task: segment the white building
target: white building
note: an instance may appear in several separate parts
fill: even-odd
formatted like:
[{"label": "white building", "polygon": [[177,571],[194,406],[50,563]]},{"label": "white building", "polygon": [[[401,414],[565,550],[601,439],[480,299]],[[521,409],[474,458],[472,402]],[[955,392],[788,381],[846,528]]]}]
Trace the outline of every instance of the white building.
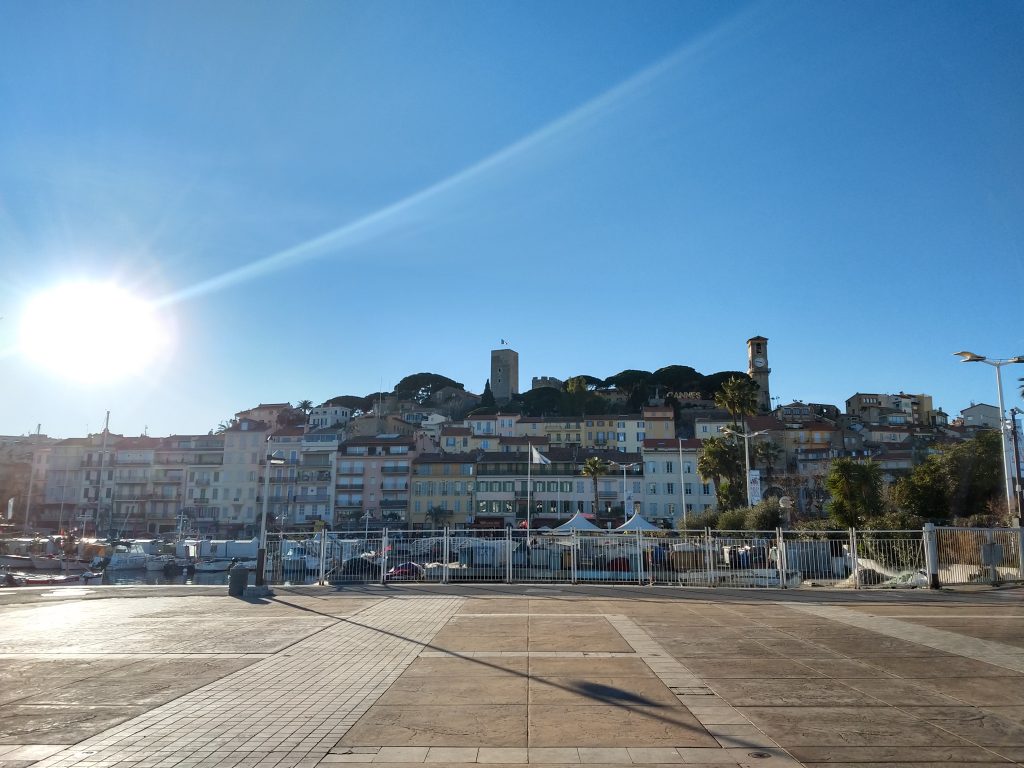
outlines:
[{"label": "white building", "polygon": [[669,521],[673,527],[678,527],[683,518],[684,498],[687,515],[699,513],[716,507],[717,502],[713,483],[703,481],[696,473],[697,458],[701,448],[701,440],[649,439],[643,442],[644,479],[643,516],[651,522]]}]

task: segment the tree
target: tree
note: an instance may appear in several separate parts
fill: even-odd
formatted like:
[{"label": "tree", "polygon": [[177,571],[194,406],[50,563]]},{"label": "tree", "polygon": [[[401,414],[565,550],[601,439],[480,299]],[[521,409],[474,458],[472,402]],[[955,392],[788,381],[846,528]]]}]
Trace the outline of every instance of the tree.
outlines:
[{"label": "tree", "polygon": [[754,447],[754,451],[755,461],[758,461],[764,465],[766,469],[766,476],[770,479],[773,474],[774,466],[783,453],[782,448],[773,441],[768,440],[757,442]]},{"label": "tree", "polygon": [[517,396],[522,405],[523,414],[529,416],[563,416],[572,414],[572,409],[567,394],[553,387],[540,387],[521,394]]},{"label": "tree", "polygon": [[900,480],[894,495],[901,510],[931,521],[941,521],[990,514],[990,501],[999,498],[1002,492],[1002,449],[999,431],[993,430],[981,433],[973,439],[951,446],[945,446],[915,467],[911,475]]},{"label": "tree", "polygon": [[586,377],[582,376],[576,376],[567,380],[565,384],[565,390],[569,395],[574,409],[574,413],[580,416],[585,415],[586,409],[586,404],[589,393]]},{"label": "tree", "polygon": [[594,510],[596,515],[599,508],[598,483],[598,477],[607,474],[609,467],[608,462],[598,456],[594,456],[586,459],[581,469],[581,476],[592,478],[594,497]]},{"label": "tree", "polygon": [[445,507],[437,506],[431,506],[427,511],[426,518],[436,529],[443,528],[451,518],[453,513]]},{"label": "tree", "polygon": [[714,481],[716,485],[716,493],[719,509],[724,510],[738,505],[739,501],[738,497],[743,473],[743,463],[738,446],[734,443],[721,438],[714,437],[703,441],[697,464],[698,475],[705,481]]},{"label": "tree", "polygon": [[405,376],[395,387],[394,394],[403,399],[412,399],[420,405],[429,400],[433,393],[445,387],[452,387],[458,389],[464,389],[464,385],[439,374],[424,372]]},{"label": "tree", "polygon": [[490,384],[489,378],[488,380],[487,378],[480,402],[480,407],[485,408],[491,408],[495,407],[496,403]]},{"label": "tree", "polygon": [[647,371],[628,369],[605,379],[603,383],[605,387],[613,386],[619,391],[627,394],[627,405],[630,409],[639,410],[647,402],[650,382],[653,375]]},{"label": "tree", "polygon": [[723,383],[720,390],[715,393],[714,400],[717,407],[723,408],[728,411],[734,423],[739,424],[741,418],[757,413],[757,395],[759,387],[749,376],[733,376]]},{"label": "tree", "polygon": [[871,461],[860,463],[848,458],[841,458],[833,461],[825,481],[825,487],[832,497],[826,506],[829,515],[836,524],[844,528],[853,527],[862,527],[871,519],[884,513],[883,502],[881,465]]},{"label": "tree", "polygon": [[311,400],[305,399],[299,401],[295,407],[302,412],[308,417],[314,406]]},{"label": "tree", "polygon": [[214,433],[218,435],[222,435],[228,430],[235,426],[238,422],[238,419],[231,418],[233,419],[221,421],[218,425]]}]

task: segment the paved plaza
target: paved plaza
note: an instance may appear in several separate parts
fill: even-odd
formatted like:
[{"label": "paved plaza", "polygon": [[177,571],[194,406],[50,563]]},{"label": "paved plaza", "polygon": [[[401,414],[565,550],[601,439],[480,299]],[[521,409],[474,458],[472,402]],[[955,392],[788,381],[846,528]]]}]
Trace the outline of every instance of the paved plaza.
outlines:
[{"label": "paved plaza", "polygon": [[256,766],[305,766],[364,763],[379,765],[574,765],[843,766],[1011,765],[1024,762],[1024,590],[941,592],[709,591],[666,588],[478,585],[374,587],[278,589],[270,599],[243,600],[227,597],[223,587],[113,587],[0,591],[0,768]]}]

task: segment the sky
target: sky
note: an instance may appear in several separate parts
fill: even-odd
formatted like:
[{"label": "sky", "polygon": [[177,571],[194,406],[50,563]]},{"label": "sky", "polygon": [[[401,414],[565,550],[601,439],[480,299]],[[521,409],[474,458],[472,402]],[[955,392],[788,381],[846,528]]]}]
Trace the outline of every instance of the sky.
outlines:
[{"label": "sky", "polygon": [[[958,362],[951,353],[966,349],[998,359],[1024,353],[1024,44],[1024,6],[1018,2],[687,2],[651,0],[400,0],[293,2],[161,0],[145,3],[0,0],[0,434],[82,435],[102,429],[105,410],[119,434],[203,434],[239,410],[259,404],[390,390],[406,374],[430,370],[482,392],[492,351],[504,339],[519,353],[521,390],[533,376],[610,375],[624,369],[689,365],[704,373],[746,369],[746,339],[768,336],[772,396],[841,405],[855,392],[926,392],[948,413],[997,398],[993,368]],[[90,292],[93,284],[117,285],[143,304],[125,305]],[[1021,405],[1018,367],[1003,370],[1007,405]],[[52,297],[41,321],[39,295]]]}]

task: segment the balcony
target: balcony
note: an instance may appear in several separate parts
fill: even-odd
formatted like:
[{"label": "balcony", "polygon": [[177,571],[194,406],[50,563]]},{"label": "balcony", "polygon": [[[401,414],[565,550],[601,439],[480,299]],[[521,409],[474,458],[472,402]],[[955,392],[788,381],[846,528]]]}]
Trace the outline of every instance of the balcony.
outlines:
[{"label": "balcony", "polygon": [[189,457],[186,462],[191,465],[223,465],[223,455],[205,455],[201,456]]},{"label": "balcony", "polygon": [[353,484],[345,485],[339,484],[335,486],[337,492],[341,493],[350,492],[360,492],[360,493],[364,490],[364,486],[363,482],[358,484]]},{"label": "balcony", "polygon": [[408,500],[390,499],[385,499],[380,502],[380,508],[384,510],[404,510],[408,508]]},{"label": "balcony", "polygon": [[357,467],[340,465],[337,469],[335,474],[340,475],[354,475],[361,476],[364,474],[364,470],[362,466]]},{"label": "balcony", "polygon": [[293,483],[297,482],[296,478],[292,478],[284,477],[278,478],[272,477],[268,480],[272,484],[284,484]]},{"label": "balcony", "polygon": [[409,474],[410,470],[408,466],[404,467],[382,466],[380,469],[381,473],[386,475]]}]

